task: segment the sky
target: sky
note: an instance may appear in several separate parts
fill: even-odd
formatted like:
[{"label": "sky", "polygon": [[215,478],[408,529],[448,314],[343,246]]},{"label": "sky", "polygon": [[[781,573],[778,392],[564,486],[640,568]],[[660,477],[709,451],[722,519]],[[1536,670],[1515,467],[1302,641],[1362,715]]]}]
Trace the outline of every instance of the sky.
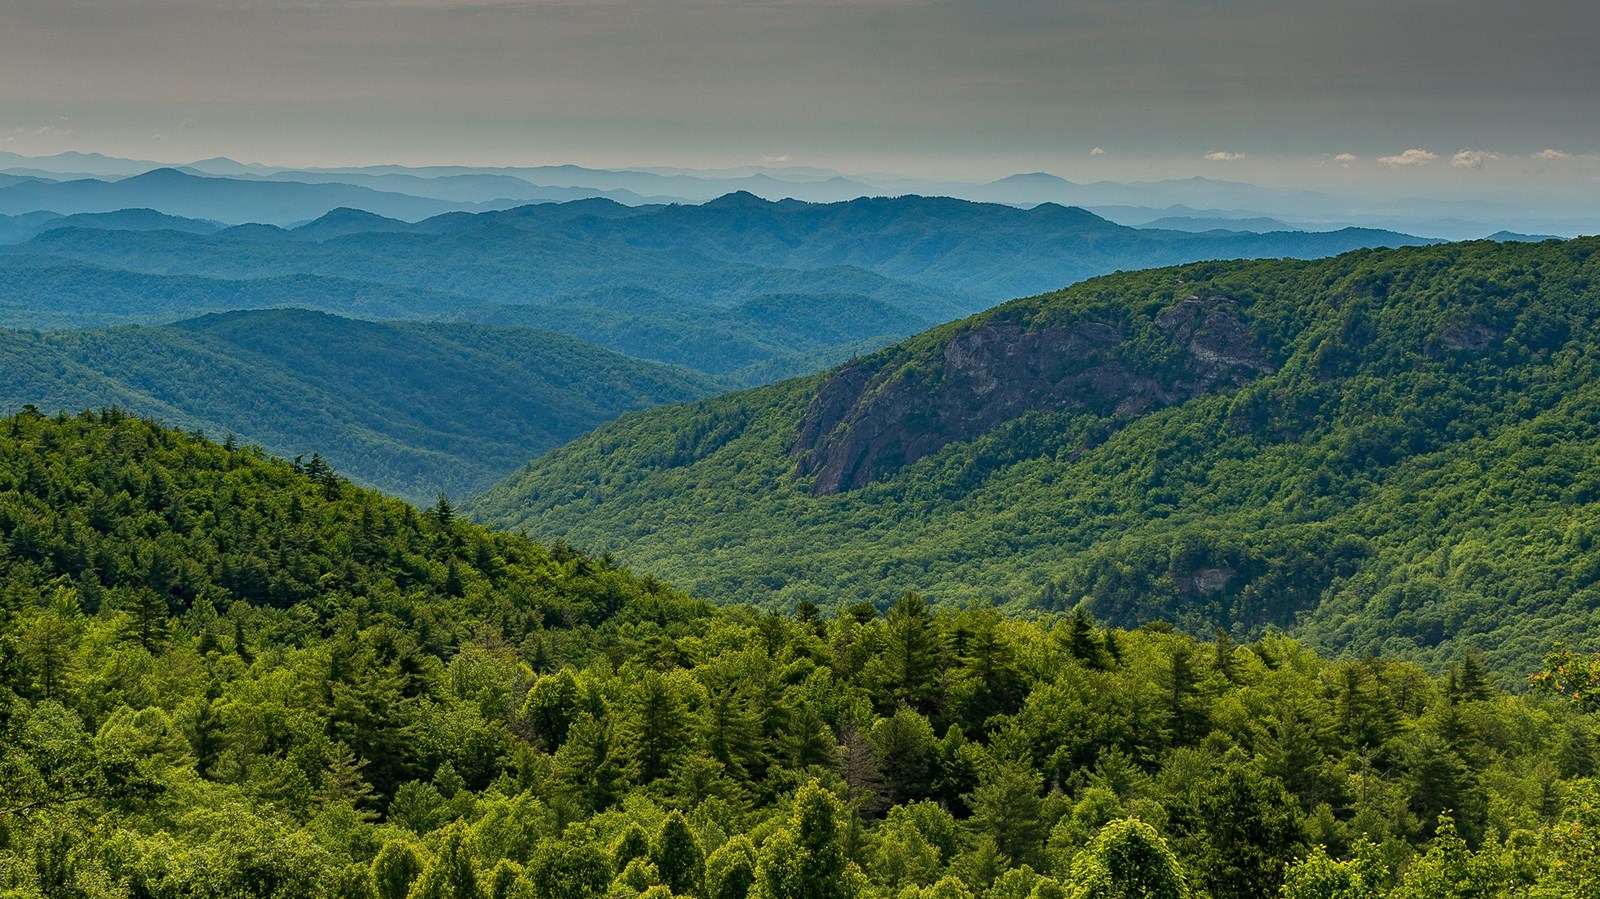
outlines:
[{"label": "sky", "polygon": [[75,150],[174,162],[217,156],[282,165],[403,164],[673,166],[797,165],[963,180],[1045,170],[1076,180],[1209,176],[1278,185],[1431,191],[1436,195],[1600,197],[1600,4],[1590,0],[1087,0],[160,0],[5,0],[0,38],[0,150],[36,155]]}]

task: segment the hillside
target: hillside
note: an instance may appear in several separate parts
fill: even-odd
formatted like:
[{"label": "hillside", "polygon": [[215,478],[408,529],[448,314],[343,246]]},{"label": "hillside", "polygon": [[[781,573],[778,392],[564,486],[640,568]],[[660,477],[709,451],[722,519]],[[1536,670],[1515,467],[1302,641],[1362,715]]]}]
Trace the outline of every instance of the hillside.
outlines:
[{"label": "hillside", "polygon": [[1437,681],[1409,662],[1380,658],[1329,662],[1278,634],[1244,646],[1223,638],[1204,644],[1165,629],[1100,630],[1084,615],[1015,622],[982,605],[936,611],[909,594],[882,616],[860,605],[781,616],[709,606],[610,562],[466,523],[445,503],[424,511],[352,486],[315,459],[301,467],[110,412],[48,418],[28,411],[0,422],[0,886],[8,896],[318,899],[808,899],[1098,899],[1122,896],[1318,899],[1322,897],[1582,896],[1598,874],[1594,704],[1499,692],[1470,654]]},{"label": "hillside", "polygon": [[0,407],[15,409],[30,403],[47,410],[116,406],[219,437],[228,433],[287,457],[318,452],[335,468],[363,483],[376,485],[416,501],[429,502],[440,492],[460,496],[493,482],[531,455],[552,448],[627,410],[710,395],[716,389],[709,380],[688,371],[630,359],[560,335],[528,329],[446,324],[364,322],[297,309],[211,315],[162,327],[129,327],[50,333],[0,330],[0,358],[7,376],[0,388]]},{"label": "hillside", "polygon": [[978,597],[1019,610],[1085,609],[1120,625],[1164,618],[1200,634],[1219,624],[1246,635],[1281,626],[1335,652],[1391,652],[1435,662],[1477,646],[1500,668],[1528,668],[1554,639],[1599,646],[1600,547],[1591,534],[1600,499],[1600,256],[1600,239],[1533,244],[1478,243],[1348,254],[1332,260],[1210,263],[1100,278],[944,326],[825,374],[693,404],[634,413],[539,459],[468,506],[478,520],[564,537],[681,584],[703,597],[780,607],[866,596],[883,605],[910,588],[949,603]]}]

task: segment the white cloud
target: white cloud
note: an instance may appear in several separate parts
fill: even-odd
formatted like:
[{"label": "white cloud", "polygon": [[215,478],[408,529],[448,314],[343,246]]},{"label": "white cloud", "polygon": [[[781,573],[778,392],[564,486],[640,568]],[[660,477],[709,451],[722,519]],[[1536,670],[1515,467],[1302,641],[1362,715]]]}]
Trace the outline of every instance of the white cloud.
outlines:
[{"label": "white cloud", "polygon": [[774,164],[782,164],[792,161],[792,157],[788,154],[782,154],[778,155],[763,155],[762,162],[769,165]]},{"label": "white cloud", "polygon": [[1422,148],[1410,148],[1399,154],[1390,156],[1379,157],[1379,162],[1392,167],[1422,165],[1437,159],[1437,154]]},{"label": "white cloud", "polygon": [[1246,159],[1247,155],[1243,153],[1226,151],[1215,151],[1205,154],[1204,158],[1209,161],[1228,162]]},{"label": "white cloud", "polygon": [[1544,160],[1567,160],[1573,158],[1573,154],[1568,153],[1554,148],[1548,148],[1533,154],[1533,158]]},{"label": "white cloud", "polygon": [[1097,146],[1092,148],[1089,155],[1094,156],[1104,156],[1106,151],[1102,148]]},{"label": "white cloud", "polygon": [[1458,168],[1473,169],[1482,168],[1485,162],[1502,159],[1501,154],[1489,151],[1464,149],[1454,154],[1451,159],[1451,165]]},{"label": "white cloud", "polygon": [[1345,152],[1337,154],[1334,158],[1335,161],[1347,165],[1358,160],[1358,157],[1354,154]]}]

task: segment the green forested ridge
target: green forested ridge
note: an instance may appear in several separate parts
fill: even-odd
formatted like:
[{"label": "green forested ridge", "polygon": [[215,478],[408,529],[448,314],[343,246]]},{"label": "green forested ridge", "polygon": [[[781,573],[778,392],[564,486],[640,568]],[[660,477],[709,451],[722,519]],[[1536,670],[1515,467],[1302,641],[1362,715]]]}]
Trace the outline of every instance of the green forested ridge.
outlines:
[{"label": "green forested ridge", "polygon": [[[780,615],[743,606],[717,609],[601,560],[468,524],[444,501],[425,512],[349,485],[317,457],[297,466],[109,412],[49,418],[30,411],[0,421],[0,893],[13,897],[536,897],[540,899],[1071,899],[1110,897],[1448,897],[1592,895],[1600,879],[1597,722],[1592,702],[1499,692],[1476,654],[1462,653],[1439,680],[1412,662],[1375,657],[1329,662],[1282,635],[1202,643],[1167,628],[1101,630],[1082,612],[1012,621],[983,604],[934,609],[912,593],[881,614],[861,602]],[[1556,656],[1546,676],[1556,694],[1587,686],[1600,663]]]},{"label": "green forested ridge", "polygon": [[48,333],[0,330],[0,408],[14,410],[28,402],[48,411],[117,406],[220,437],[229,433],[287,456],[319,452],[348,475],[418,501],[428,501],[442,492],[460,496],[494,482],[532,454],[551,448],[626,410],[709,395],[717,385],[697,372],[631,359],[567,337],[536,330],[464,324],[367,322],[300,310],[272,310],[211,315],[158,328],[129,327]]},{"label": "green forested ridge", "polygon": [[[1221,624],[1241,636],[1279,625],[1330,651],[1394,653],[1443,665],[1464,646],[1478,647],[1499,671],[1527,668],[1555,638],[1586,648],[1600,646],[1600,550],[1594,530],[1600,509],[1600,239],[1534,244],[1476,243],[1348,254],[1331,260],[1208,263],[1101,278],[941,327],[829,374],[627,416],[543,457],[467,506],[481,520],[563,537],[581,546],[606,551],[707,598],[779,607],[870,598],[882,607],[910,588],[944,603],[980,599],[1011,607],[1067,611],[1082,602],[1103,620],[1130,626],[1161,617],[1200,635]],[[1255,356],[1248,384],[1133,413],[1095,407],[1030,410],[854,489],[818,497],[794,468],[799,426],[829,378],[859,377],[872,387],[858,405],[899,394],[908,404],[968,382],[958,357],[980,341],[1023,347],[1029,334],[1109,328],[1122,342],[1098,355],[1127,379],[1182,380],[1199,359],[1164,336],[1155,319],[1191,295],[1228,311]],[[892,412],[857,428],[932,435],[1007,393],[1003,379],[993,394],[947,396],[951,419]],[[1014,363],[1043,369],[1072,362],[1052,355]]]}]

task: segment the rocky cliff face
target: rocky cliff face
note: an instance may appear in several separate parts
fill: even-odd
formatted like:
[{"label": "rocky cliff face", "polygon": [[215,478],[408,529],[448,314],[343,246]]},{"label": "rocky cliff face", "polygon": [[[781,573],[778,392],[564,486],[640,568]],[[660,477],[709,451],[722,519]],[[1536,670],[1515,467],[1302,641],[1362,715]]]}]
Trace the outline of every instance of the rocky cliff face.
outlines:
[{"label": "rocky cliff face", "polygon": [[1161,312],[1152,323],[1157,333],[1180,351],[1177,364],[1141,358],[1114,324],[1092,320],[1052,323],[1028,331],[1015,322],[993,321],[962,331],[945,342],[932,357],[886,363],[868,359],[838,371],[822,386],[802,422],[791,450],[799,477],[815,475],[813,492],[821,496],[853,489],[882,478],[948,444],[981,436],[999,425],[1031,411],[1076,411],[1130,418],[1209,392],[1236,387],[1271,369],[1228,298],[1192,296]]}]

